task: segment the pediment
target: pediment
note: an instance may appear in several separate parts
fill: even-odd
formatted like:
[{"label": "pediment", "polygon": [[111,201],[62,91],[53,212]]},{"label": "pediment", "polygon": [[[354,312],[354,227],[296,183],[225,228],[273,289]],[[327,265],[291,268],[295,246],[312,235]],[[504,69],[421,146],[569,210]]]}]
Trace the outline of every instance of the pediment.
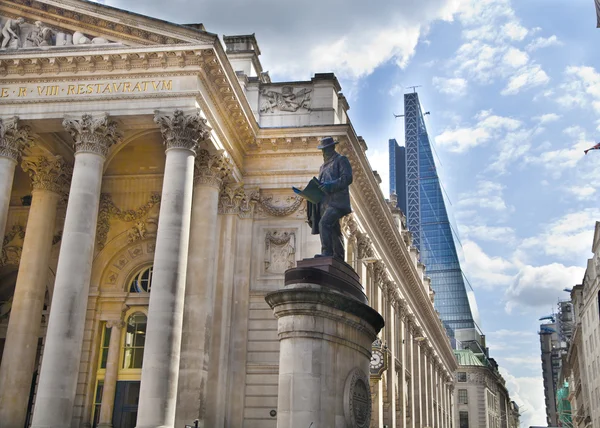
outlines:
[{"label": "pediment", "polygon": [[78,0],[1,0],[0,5],[0,24],[2,29],[10,27],[15,35],[8,33],[8,37],[0,35],[0,53],[24,53],[28,51],[40,49],[48,50],[101,48],[106,46],[113,47],[118,45],[135,47],[157,45],[169,45],[214,43],[217,37],[202,30],[202,26],[184,26],[144,16],[96,3]]}]

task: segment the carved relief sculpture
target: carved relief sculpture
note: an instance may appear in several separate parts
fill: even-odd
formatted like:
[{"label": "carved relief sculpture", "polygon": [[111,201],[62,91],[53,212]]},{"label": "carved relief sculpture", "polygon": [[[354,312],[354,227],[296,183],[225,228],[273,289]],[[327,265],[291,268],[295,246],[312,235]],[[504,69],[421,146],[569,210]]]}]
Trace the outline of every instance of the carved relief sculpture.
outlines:
[{"label": "carved relief sculpture", "polygon": [[279,92],[272,90],[262,89],[260,93],[261,93],[263,99],[261,105],[260,111],[264,113],[269,112],[273,113],[277,107],[280,111],[295,112],[302,108],[303,108],[310,112],[311,93],[313,89],[308,89],[304,88],[294,93],[294,88],[291,86],[283,86],[281,92]]},{"label": "carved relief sculpture", "polygon": [[295,263],[296,241],[295,233],[293,232],[267,231],[265,239],[265,273],[282,274],[288,269],[294,268]]},{"label": "carved relief sculpture", "polygon": [[247,218],[252,216],[256,205],[259,199],[259,189],[245,189],[242,183],[232,183],[224,186],[221,191],[219,201],[219,214],[237,214],[241,217]]},{"label": "carved relief sculpture", "polygon": [[22,225],[14,224],[7,235],[5,235],[0,255],[0,266],[12,265],[17,266],[19,265],[25,234],[25,229]]},{"label": "carved relief sculpture", "polygon": [[233,167],[231,160],[222,153],[212,155],[206,150],[202,149],[198,151],[195,161],[194,182],[196,184],[205,184],[220,188],[224,179],[231,174]]},{"label": "carved relief sculpture", "polygon": [[8,48],[11,49],[17,49],[22,46],[21,35],[21,25],[25,22],[24,18],[20,17],[16,19],[7,19],[2,29],[2,43],[1,48],[4,49]]},{"label": "carved relief sculpture", "polygon": [[[263,216],[284,217],[294,213],[302,206],[304,199],[300,196],[289,196],[281,198],[271,195],[267,196],[261,196],[258,202],[257,214]],[[285,205],[279,203],[284,201]]]},{"label": "carved relief sculpture", "polygon": [[48,26],[40,21],[36,21],[35,26],[30,32],[27,37],[27,41],[33,46],[50,46],[54,45],[53,38],[55,32]]}]

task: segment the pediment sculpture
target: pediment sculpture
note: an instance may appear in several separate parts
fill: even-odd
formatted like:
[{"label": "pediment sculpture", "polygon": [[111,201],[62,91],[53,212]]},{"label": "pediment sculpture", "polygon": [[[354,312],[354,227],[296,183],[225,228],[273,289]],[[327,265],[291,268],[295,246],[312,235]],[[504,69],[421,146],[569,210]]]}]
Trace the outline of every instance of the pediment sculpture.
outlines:
[{"label": "pediment sculpture", "polygon": [[72,33],[64,31],[60,29],[54,28],[41,21],[36,21],[32,24],[26,22],[24,18],[20,17],[15,19],[8,19],[0,20],[1,34],[0,41],[1,39],[0,49],[19,49],[43,47],[54,47],[86,45],[94,44],[96,45],[114,43],[102,37],[91,37],[79,31]]}]

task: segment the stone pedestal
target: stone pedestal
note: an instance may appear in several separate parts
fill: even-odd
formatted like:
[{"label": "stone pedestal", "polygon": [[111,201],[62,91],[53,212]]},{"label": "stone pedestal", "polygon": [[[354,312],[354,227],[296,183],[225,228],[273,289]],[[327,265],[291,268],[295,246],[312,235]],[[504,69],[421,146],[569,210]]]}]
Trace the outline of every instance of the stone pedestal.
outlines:
[{"label": "stone pedestal", "polygon": [[278,401],[278,428],[369,428],[371,404],[369,386],[369,364],[371,356],[371,346],[384,322],[382,317],[368,305],[356,274],[349,265],[329,257],[301,260],[297,267],[286,272],[285,288],[269,294],[265,298],[278,320],[278,330],[280,342],[280,355]]}]

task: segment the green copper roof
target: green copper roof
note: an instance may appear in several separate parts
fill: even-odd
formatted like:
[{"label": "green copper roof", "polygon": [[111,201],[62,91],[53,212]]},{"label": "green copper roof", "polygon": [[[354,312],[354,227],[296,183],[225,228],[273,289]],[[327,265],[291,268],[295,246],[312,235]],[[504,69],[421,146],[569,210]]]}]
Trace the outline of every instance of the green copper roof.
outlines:
[{"label": "green copper roof", "polygon": [[472,351],[467,349],[468,350],[454,350],[454,353],[460,366],[485,366],[476,355]]}]

